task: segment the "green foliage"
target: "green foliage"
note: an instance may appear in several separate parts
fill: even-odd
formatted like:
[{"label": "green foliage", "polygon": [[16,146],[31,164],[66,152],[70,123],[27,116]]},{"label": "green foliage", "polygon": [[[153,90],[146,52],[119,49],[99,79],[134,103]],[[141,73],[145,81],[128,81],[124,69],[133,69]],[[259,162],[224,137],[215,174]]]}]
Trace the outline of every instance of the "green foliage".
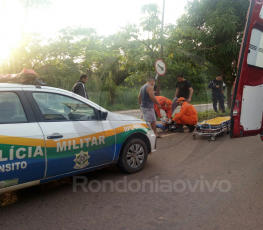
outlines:
[{"label": "green foliage", "polygon": [[143,14],[147,13],[147,16],[142,18],[141,21],[141,25],[144,31],[152,32],[156,30],[156,28],[160,27],[161,22],[158,16],[160,13],[158,6],[155,4],[147,4],[149,5],[144,5],[142,8],[142,12]]},{"label": "green foliage", "polygon": [[[91,81],[89,80],[86,85],[89,96],[92,101],[111,111],[125,110],[134,109],[139,109],[140,107],[138,101],[138,96],[140,89],[139,87],[132,88],[128,87],[123,87],[121,86],[116,88],[114,103],[111,102],[110,95],[109,91],[104,91],[100,90],[98,91],[94,90],[90,90],[88,89],[92,89]],[[207,90],[198,95],[194,94],[192,100],[191,104],[201,104],[210,103],[212,102],[211,97],[211,93]],[[161,95],[173,100],[173,99],[175,95],[175,91],[173,90],[162,90]]]},{"label": "green foliage", "polygon": [[139,109],[139,105],[138,100],[139,89],[135,88],[130,89],[123,87],[118,87],[115,93],[116,93],[116,97],[114,99],[114,103],[111,103],[110,94],[108,91],[98,91],[88,92],[91,100],[105,108],[111,111],[125,110],[132,109]]},{"label": "green foliage", "polygon": [[[226,0],[192,0],[187,4],[186,12],[178,21],[177,25],[168,25],[164,27],[163,38],[161,29],[160,12],[156,4],[149,4],[142,7],[143,18],[141,20],[140,26],[128,24],[116,34],[106,37],[98,36],[94,28],[68,27],[60,30],[53,39],[46,39],[36,34],[24,34],[20,46],[15,49],[7,60],[0,61],[0,74],[18,73],[24,68],[33,69],[51,86],[62,88],[70,90],[82,73],[92,70],[92,75],[87,84],[87,88],[90,98],[104,107],[113,109],[124,108],[138,108],[137,96],[140,88],[146,81],[149,76],[155,76],[154,62],[160,57],[165,61],[167,68],[167,73],[161,79],[161,94],[173,100],[177,81],[177,75],[183,73],[186,79],[191,81],[194,90],[193,103],[204,102],[211,102],[211,97],[207,89],[208,82],[219,72],[223,73],[226,77],[226,82],[231,85],[235,74],[237,59],[243,32],[248,4],[247,0],[230,1]],[[52,1],[46,0],[20,0],[26,10],[32,7],[46,6]],[[164,49],[162,58],[160,56],[160,45],[162,41]]]},{"label": "green foliage", "polygon": [[202,57],[211,63],[219,69],[223,75],[229,77],[233,76],[233,62],[237,62],[243,32],[246,20],[246,15],[250,1],[244,0],[229,1],[227,0],[194,0],[188,2],[186,9],[186,14],[181,17],[178,21],[178,25],[176,29],[172,34],[171,38],[175,38],[175,41],[180,41],[182,47]]},{"label": "green foliage", "polygon": [[[224,81],[230,90],[236,75],[236,66],[246,20],[246,16],[249,4],[249,1],[245,0],[237,0],[233,1],[225,0],[193,0],[188,2],[186,9],[186,13],[178,20],[178,23],[175,29],[171,31],[170,42],[170,50],[181,50],[188,51],[204,59],[202,65],[206,66],[206,62],[216,67],[222,75]],[[228,97],[228,105],[230,105],[231,101],[229,92]]]},{"label": "green foliage", "polygon": [[106,78],[105,83],[102,88],[102,91],[105,91],[109,93],[109,100],[107,100],[111,103],[109,104],[113,104],[115,102],[117,90],[117,86],[115,84],[113,80],[112,73],[110,72],[108,77]]},{"label": "green foliage", "polygon": [[217,113],[213,110],[210,110],[202,112],[198,112],[198,121],[200,122],[211,119],[218,117],[230,116],[231,111],[230,109],[226,109],[226,113],[222,113],[220,110],[219,113]]}]

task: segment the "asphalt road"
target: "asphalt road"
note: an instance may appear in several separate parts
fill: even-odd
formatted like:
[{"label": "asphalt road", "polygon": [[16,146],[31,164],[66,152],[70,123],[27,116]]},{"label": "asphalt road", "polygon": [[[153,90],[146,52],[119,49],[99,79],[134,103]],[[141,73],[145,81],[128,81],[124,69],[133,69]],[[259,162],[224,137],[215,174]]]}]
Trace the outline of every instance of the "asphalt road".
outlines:
[{"label": "asphalt road", "polygon": [[[18,191],[1,198],[0,203],[14,203],[0,207],[0,229],[107,229],[185,229],[216,230],[220,229],[257,230],[263,229],[263,160],[262,149],[263,145],[258,136],[231,140],[228,136],[220,137],[215,141],[208,142],[208,138],[197,137],[194,141],[190,133],[182,133],[178,134],[170,134],[158,140],[157,147],[158,151],[148,157],[148,161],[143,171],[132,175],[125,175],[113,168],[82,174],[91,182],[85,187],[86,193],[80,186],[73,192],[72,178],[62,180]],[[101,190],[95,191],[103,181],[106,192]],[[110,183],[114,184],[115,188],[110,193]],[[125,182],[128,186],[125,192]],[[139,187],[145,184],[145,189]]]},{"label": "asphalt road", "polygon": [[[136,117],[141,117],[141,113],[142,114],[140,110],[138,109],[136,110],[132,110],[120,111],[116,111],[116,113],[123,114]],[[212,110],[213,108],[212,104],[197,104],[199,105],[194,105],[197,111],[197,112],[201,112],[209,110]],[[181,108],[179,105],[175,110],[173,114],[175,113],[179,113]],[[164,116],[165,116],[165,111],[161,110],[161,115]]]}]

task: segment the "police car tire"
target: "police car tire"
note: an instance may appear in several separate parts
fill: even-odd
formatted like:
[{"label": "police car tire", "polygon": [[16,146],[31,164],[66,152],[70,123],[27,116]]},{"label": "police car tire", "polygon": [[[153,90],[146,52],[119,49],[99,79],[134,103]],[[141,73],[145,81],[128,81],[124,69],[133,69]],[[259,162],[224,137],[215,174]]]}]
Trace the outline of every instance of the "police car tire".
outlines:
[{"label": "police car tire", "polygon": [[[130,174],[139,172],[140,171],[143,169],[147,161],[148,155],[148,150],[146,144],[140,139],[131,139],[124,145],[120,154],[117,166],[119,170],[125,173],[130,173]],[[128,163],[127,162],[127,154],[130,147],[136,144],[140,144],[144,151],[144,157],[143,161],[139,167],[135,168],[130,167]]]}]

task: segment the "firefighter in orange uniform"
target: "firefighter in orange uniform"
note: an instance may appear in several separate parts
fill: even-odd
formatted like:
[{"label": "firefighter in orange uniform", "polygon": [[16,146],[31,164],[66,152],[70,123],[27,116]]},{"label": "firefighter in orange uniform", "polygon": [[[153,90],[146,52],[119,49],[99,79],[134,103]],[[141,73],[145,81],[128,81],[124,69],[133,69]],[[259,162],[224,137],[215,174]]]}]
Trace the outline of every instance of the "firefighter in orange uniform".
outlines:
[{"label": "firefighter in orange uniform", "polygon": [[[157,96],[155,97],[160,104],[161,105],[161,109],[165,111],[166,113],[166,115],[170,120],[172,116],[172,101],[169,99],[165,97],[161,96]],[[159,118],[163,117],[161,115],[160,107],[159,109],[156,103],[154,106],[154,108]]]},{"label": "firefighter in orange uniform", "polygon": [[183,124],[184,125],[188,126],[189,130],[189,132],[191,132],[195,129],[195,125],[198,121],[198,117],[197,112],[194,106],[188,103],[185,98],[181,97],[180,97],[177,102],[181,107],[180,113],[176,113],[174,118],[172,120],[178,124],[178,128],[173,132],[184,132],[183,128]]}]

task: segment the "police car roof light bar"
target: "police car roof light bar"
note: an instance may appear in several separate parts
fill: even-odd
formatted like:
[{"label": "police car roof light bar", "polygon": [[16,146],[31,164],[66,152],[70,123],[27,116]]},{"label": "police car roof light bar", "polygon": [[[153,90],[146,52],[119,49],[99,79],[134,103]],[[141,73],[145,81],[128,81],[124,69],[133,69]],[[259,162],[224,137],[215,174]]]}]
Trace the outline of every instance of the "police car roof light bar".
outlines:
[{"label": "police car roof light bar", "polygon": [[20,73],[16,74],[0,75],[0,82],[5,83],[15,83],[20,84],[35,85],[39,85],[46,86],[48,85],[39,78],[37,73],[33,70],[27,69],[23,69]]}]

